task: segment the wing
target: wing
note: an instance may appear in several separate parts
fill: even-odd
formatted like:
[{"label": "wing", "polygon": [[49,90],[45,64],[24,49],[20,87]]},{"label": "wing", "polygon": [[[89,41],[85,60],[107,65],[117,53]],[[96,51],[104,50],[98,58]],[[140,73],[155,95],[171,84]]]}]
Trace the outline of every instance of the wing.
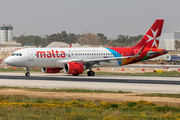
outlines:
[{"label": "wing", "polygon": [[80,59],[72,59],[65,61],[68,62],[79,62],[88,63],[92,63],[95,62],[93,63],[102,62],[110,62],[112,60],[116,60],[120,61],[124,59],[132,58],[135,57],[133,58],[138,57],[139,57],[139,53],[144,49],[145,45],[139,50],[139,51],[136,55],[132,56],[121,57],[117,57],[105,58],[89,59],[82,60]]},{"label": "wing", "polygon": [[120,57],[104,58],[90,59],[83,60],[84,63],[91,63],[96,62],[94,63],[101,62],[111,62],[109,61],[114,60],[123,61],[121,60],[131,58],[135,57],[133,58],[139,57],[139,53],[144,49],[145,45],[139,50],[139,51],[136,55],[132,56]]},{"label": "wing", "polygon": [[143,50],[145,45],[139,50],[139,52],[135,55],[133,56],[119,57],[103,58],[89,59],[83,59],[85,60],[81,59],[72,59],[60,60],[56,61],[55,65],[56,64],[58,66],[62,65],[63,64],[64,66],[64,63],[71,62],[77,62],[86,63],[90,63],[91,65],[100,63],[101,62],[105,62],[110,63],[110,61],[115,60],[121,61],[125,59],[131,58],[135,57],[133,58],[139,57],[139,53]]},{"label": "wing", "polygon": [[137,56],[129,56],[125,57],[117,57],[107,58],[103,58],[91,59],[87,59],[83,60],[84,63],[88,63],[97,62],[110,62],[111,60],[115,60],[122,61],[124,59],[135,57],[139,57]]}]

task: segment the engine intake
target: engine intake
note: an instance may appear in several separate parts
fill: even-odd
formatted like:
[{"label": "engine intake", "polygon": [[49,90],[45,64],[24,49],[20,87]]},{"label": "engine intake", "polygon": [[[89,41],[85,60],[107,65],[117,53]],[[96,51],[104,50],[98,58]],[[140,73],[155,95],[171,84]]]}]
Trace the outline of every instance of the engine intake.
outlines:
[{"label": "engine intake", "polygon": [[86,71],[85,65],[84,67],[83,63],[75,62],[67,62],[69,63],[65,63],[64,70],[67,74],[82,74],[85,69]]}]

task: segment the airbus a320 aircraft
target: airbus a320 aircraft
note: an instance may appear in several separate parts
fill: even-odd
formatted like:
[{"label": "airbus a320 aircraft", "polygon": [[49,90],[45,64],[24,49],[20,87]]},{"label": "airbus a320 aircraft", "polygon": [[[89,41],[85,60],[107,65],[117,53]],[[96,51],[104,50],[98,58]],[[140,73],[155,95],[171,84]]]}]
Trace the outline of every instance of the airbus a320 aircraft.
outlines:
[{"label": "airbus a320 aircraft", "polygon": [[15,51],[12,55],[5,59],[5,63],[12,66],[19,67],[26,67],[27,71],[26,76],[30,76],[29,68],[37,67],[41,68],[44,73],[58,73],[63,69],[67,74],[71,74],[75,76],[82,74],[84,70],[90,69],[87,73],[88,76],[94,76],[95,74],[93,70],[92,72],[92,68],[97,67],[114,67],[126,65],[153,58],[167,53],[167,51],[162,49],[158,49],[159,41],[164,20],[162,19],[157,19],[147,32],[143,37],[138,44],[132,47],[108,47],[90,48],[86,48],[82,47],[78,48],[30,48],[22,49]]}]

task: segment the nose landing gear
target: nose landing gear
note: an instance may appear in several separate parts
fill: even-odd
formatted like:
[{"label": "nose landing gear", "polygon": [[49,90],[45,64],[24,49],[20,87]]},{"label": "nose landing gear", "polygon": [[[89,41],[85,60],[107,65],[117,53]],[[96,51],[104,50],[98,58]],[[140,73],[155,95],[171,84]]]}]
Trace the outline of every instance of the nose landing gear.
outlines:
[{"label": "nose landing gear", "polygon": [[29,77],[30,75],[30,71],[29,73],[30,69],[28,68],[26,68],[27,72],[25,74],[26,77]]}]

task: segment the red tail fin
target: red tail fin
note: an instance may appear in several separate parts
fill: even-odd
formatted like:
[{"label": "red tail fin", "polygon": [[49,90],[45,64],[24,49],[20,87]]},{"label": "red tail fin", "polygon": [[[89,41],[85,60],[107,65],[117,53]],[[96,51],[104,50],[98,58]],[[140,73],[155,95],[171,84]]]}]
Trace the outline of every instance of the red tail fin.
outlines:
[{"label": "red tail fin", "polygon": [[144,45],[146,46],[144,47],[153,48],[158,48],[160,35],[161,35],[162,28],[164,20],[165,19],[157,19],[147,32],[143,37],[140,42],[136,45],[133,47],[140,48]]}]

